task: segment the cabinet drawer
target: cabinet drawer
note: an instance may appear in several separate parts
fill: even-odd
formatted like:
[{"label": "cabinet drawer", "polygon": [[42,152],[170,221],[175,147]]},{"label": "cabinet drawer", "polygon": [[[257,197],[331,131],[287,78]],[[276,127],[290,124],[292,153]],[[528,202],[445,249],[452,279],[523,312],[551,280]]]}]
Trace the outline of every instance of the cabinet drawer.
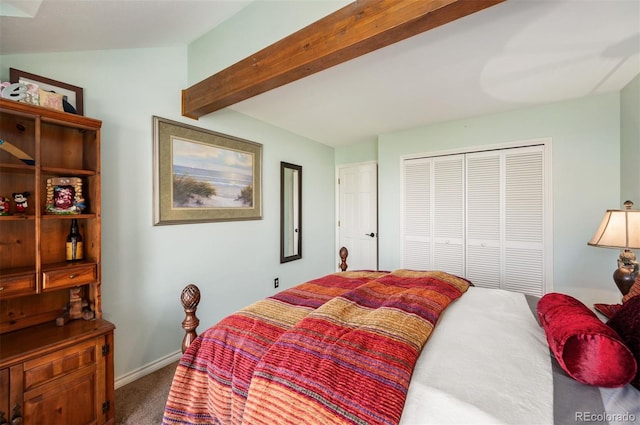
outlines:
[{"label": "cabinet drawer", "polygon": [[7,277],[0,277],[0,298],[23,295],[36,294],[36,282],[35,273],[26,275]]},{"label": "cabinet drawer", "polygon": [[84,265],[57,270],[47,271],[43,273],[43,291],[60,289],[61,288],[78,286],[90,283],[95,283],[97,280],[97,265],[93,264],[91,265]]},{"label": "cabinet drawer", "polygon": [[98,342],[95,340],[89,340],[81,344],[58,351],[24,363],[24,392],[44,384],[87,367],[95,366],[97,361],[97,350]]}]

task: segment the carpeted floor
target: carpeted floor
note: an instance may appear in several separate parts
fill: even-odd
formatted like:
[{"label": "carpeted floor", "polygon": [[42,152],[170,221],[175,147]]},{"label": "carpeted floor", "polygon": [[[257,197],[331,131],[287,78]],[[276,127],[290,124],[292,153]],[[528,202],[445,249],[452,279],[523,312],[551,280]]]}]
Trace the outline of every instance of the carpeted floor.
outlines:
[{"label": "carpeted floor", "polygon": [[161,425],[162,422],[163,412],[172,379],[177,365],[177,361],[137,380],[117,389],[115,393],[116,419],[116,425]]}]

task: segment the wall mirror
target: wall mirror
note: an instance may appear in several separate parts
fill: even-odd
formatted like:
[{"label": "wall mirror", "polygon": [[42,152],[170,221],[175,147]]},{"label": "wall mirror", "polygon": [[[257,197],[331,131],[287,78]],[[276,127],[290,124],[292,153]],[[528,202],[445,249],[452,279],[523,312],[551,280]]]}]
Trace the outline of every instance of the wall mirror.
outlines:
[{"label": "wall mirror", "polygon": [[302,258],[301,245],[301,208],[302,186],[302,166],[281,162],[281,249],[280,262],[284,263]]}]

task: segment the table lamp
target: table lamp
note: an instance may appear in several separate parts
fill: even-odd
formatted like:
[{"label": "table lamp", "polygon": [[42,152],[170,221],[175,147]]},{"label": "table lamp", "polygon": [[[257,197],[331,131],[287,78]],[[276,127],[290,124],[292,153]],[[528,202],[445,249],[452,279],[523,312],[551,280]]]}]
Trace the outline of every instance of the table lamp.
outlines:
[{"label": "table lamp", "polygon": [[621,249],[620,255],[618,261],[618,267],[614,272],[613,277],[616,284],[622,295],[626,295],[633,284],[638,274],[639,266],[632,249],[640,249],[640,210],[632,210],[633,202],[625,201],[625,210],[607,210],[597,230],[594,235],[588,243],[591,246]]}]

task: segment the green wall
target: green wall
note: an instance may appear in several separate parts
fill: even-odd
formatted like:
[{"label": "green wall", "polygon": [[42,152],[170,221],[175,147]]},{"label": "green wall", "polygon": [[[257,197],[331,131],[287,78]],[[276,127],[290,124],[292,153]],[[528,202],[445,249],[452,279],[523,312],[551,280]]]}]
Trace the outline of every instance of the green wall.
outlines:
[{"label": "green wall", "polygon": [[335,159],[336,165],[340,165],[363,162],[376,161],[378,160],[378,144],[376,140],[372,142],[367,142],[346,146],[337,147],[335,150]]},{"label": "green wall", "polygon": [[621,95],[621,194],[620,201],[631,200],[635,203],[634,209],[640,209],[640,73],[622,90]]},{"label": "green wall", "polygon": [[394,269],[400,265],[400,164],[402,155],[444,151],[474,146],[486,146],[542,138],[552,138],[554,290],[571,293],[590,299],[619,299],[610,275],[615,268],[616,251],[588,247],[586,243],[596,229],[605,210],[618,206],[620,190],[620,97],[618,92],[575,100],[469,119],[442,123],[380,136],[378,153],[379,171],[379,201],[380,267],[384,269]]}]

